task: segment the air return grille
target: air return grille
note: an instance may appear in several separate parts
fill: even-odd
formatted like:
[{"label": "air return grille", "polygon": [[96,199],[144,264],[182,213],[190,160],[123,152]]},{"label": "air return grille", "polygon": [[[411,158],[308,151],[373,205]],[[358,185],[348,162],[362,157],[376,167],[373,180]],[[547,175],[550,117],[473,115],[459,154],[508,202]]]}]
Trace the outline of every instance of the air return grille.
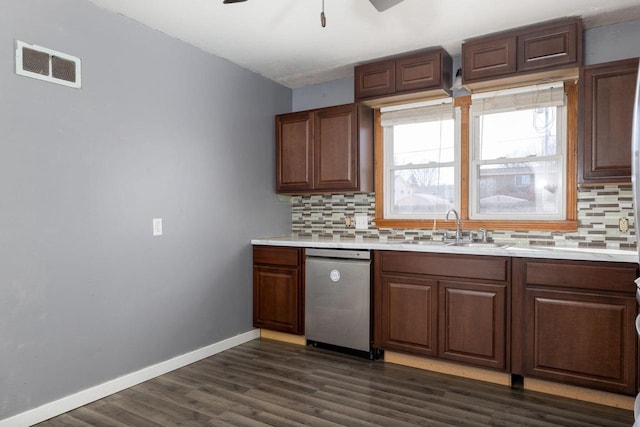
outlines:
[{"label": "air return grille", "polygon": [[16,74],[76,88],[81,88],[81,64],[80,59],[72,56],[36,45],[30,45],[17,40],[16,57]]}]

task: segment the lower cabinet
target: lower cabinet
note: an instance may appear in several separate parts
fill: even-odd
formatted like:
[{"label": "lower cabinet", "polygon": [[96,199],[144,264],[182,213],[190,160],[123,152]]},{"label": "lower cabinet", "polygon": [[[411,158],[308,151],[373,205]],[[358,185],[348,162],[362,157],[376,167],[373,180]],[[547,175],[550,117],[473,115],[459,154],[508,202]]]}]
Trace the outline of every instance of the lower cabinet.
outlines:
[{"label": "lower cabinet", "polygon": [[514,370],[526,377],[533,377],[613,392],[634,395],[637,391],[637,335],[635,329],[636,304],[634,279],[637,273],[635,265],[597,262],[540,260],[536,259],[516,259],[514,263],[514,287],[519,295],[514,303],[514,311],[522,310],[520,329],[514,328],[514,352],[520,352],[519,364],[514,364]]},{"label": "lower cabinet", "polygon": [[374,259],[376,273],[374,281],[374,344],[377,348],[406,352],[503,370],[508,368],[507,334],[510,264],[509,258],[398,252],[375,252]]},{"label": "lower cabinet", "polygon": [[253,326],[283,332],[300,335],[304,334],[304,277],[302,264],[303,256],[303,250],[298,248],[261,246],[253,246]]},{"label": "lower cabinet", "polygon": [[[375,318],[375,323],[380,327],[374,328],[380,332],[380,339],[374,345],[379,348],[402,351],[429,356],[437,356],[437,292],[438,284],[436,280],[417,276],[400,276],[383,274],[380,279],[380,294],[381,316]],[[379,297],[374,294],[374,299]]]},{"label": "lower cabinet", "polygon": [[[637,309],[635,280],[639,270],[635,264],[469,255],[390,251],[374,251],[374,285],[373,302],[374,346],[379,349],[403,352],[503,371],[529,378],[534,378],[635,396],[639,387],[638,351],[639,345],[635,328]],[[291,247],[253,246],[253,326],[299,335],[304,335],[304,249]]]},{"label": "lower cabinet", "polygon": [[439,292],[439,357],[446,359],[469,363],[479,366],[501,369],[506,369],[506,352],[507,285],[503,283],[484,283],[453,281],[441,281]]}]

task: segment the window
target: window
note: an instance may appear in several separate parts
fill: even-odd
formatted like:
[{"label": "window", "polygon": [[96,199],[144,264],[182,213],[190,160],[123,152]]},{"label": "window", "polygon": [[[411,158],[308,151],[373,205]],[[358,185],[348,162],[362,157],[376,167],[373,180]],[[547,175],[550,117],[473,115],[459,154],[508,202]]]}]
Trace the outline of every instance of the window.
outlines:
[{"label": "window", "polygon": [[384,218],[394,218],[419,219],[443,217],[448,209],[459,207],[459,193],[458,189],[459,175],[459,145],[455,114],[452,102],[449,98],[445,104],[440,101],[435,105],[426,105],[410,108],[391,107],[382,109],[381,120],[384,142]]},{"label": "window", "polygon": [[472,97],[470,137],[470,192],[469,215],[471,219],[495,218],[518,219],[548,219],[559,220],[565,218],[566,115],[564,90],[561,83],[544,87],[535,87],[509,94]]},{"label": "window", "polygon": [[454,223],[444,221],[446,211],[453,206],[460,214],[463,227],[508,230],[547,230],[568,231],[577,230],[576,210],[577,86],[575,82],[561,82],[430,102],[419,105],[384,107],[378,111],[376,134],[376,169],[376,224],[380,227],[411,228],[452,228]]}]

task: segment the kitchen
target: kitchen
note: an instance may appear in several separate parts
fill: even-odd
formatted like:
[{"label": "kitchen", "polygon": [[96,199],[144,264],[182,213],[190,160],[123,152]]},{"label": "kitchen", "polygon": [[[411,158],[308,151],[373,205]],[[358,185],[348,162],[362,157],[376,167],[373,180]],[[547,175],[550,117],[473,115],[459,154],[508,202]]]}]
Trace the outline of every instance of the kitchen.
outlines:
[{"label": "kitchen", "polygon": [[[0,419],[11,417],[132,372],[139,372],[138,381],[158,373],[145,369],[204,347],[216,352],[213,343],[233,344],[232,337],[253,338],[251,296],[251,239],[300,231],[295,211],[307,201],[292,205],[275,195],[273,118],[277,114],[351,102],[353,94],[351,78],[292,90],[167,36],[78,0],[59,2],[31,1],[2,5],[3,57],[13,59],[15,38],[80,55],[83,60],[83,91],[73,91],[15,76],[10,59],[0,77],[3,99],[3,128],[2,281],[4,289],[1,310],[2,360],[11,368],[0,373]],[[638,21],[585,31],[585,63],[597,63],[640,55],[637,48]],[[164,217],[164,235],[154,239],[151,233],[151,218]],[[631,235],[623,235],[623,243],[635,243]],[[629,206],[621,204],[621,215],[628,214]],[[358,195],[355,204],[368,204]]]}]

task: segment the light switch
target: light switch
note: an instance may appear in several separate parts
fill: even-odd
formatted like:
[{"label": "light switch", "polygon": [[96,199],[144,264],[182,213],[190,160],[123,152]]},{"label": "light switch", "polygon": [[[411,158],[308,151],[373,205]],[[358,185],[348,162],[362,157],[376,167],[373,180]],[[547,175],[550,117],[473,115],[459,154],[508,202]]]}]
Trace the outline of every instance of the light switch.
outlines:
[{"label": "light switch", "polygon": [[355,215],[355,228],[358,229],[368,229],[368,219],[367,215]]},{"label": "light switch", "polygon": [[162,227],[162,218],[154,218],[153,221],[153,236],[160,236],[163,234]]}]

